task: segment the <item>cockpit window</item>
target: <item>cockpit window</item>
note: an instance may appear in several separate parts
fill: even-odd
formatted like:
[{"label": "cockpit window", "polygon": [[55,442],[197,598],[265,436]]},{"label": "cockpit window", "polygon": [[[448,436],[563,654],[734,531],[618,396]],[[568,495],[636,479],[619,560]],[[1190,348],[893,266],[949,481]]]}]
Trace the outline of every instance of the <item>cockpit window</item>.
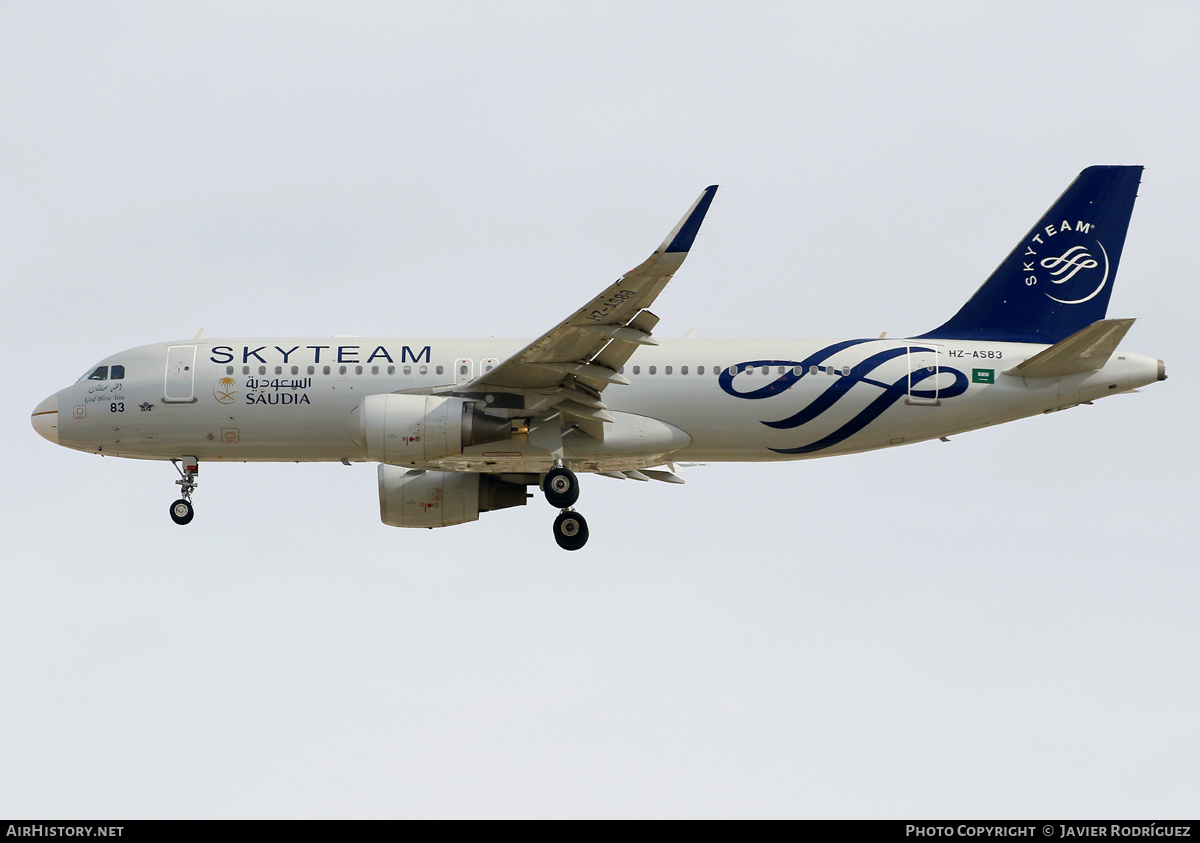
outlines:
[{"label": "cockpit window", "polygon": [[103,381],[108,379],[108,366],[99,366],[91,374],[87,376],[87,380]]},{"label": "cockpit window", "polygon": [[113,365],[111,368],[111,378],[115,380],[125,379],[125,367],[122,365]]}]

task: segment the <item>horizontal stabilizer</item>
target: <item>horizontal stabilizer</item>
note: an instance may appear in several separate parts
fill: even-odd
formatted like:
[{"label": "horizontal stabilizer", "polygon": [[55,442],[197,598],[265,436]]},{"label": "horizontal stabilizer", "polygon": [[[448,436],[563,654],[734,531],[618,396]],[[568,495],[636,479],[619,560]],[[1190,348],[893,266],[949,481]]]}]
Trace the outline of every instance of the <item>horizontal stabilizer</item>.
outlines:
[{"label": "horizontal stabilizer", "polygon": [[1097,321],[1053,345],[1015,367],[1004,372],[1004,374],[1017,377],[1034,378],[1057,377],[1098,370],[1105,366],[1110,357],[1135,321],[1134,319],[1112,319]]}]

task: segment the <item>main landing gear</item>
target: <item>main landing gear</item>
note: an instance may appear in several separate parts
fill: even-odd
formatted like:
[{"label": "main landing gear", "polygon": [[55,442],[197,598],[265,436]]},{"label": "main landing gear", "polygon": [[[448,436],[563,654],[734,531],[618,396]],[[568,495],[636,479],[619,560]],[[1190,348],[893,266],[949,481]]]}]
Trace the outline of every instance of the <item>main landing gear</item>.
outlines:
[{"label": "main landing gear", "polygon": [[182,478],[174,482],[181,487],[182,497],[170,505],[170,516],[177,525],[185,525],[191,522],[194,516],[194,510],[191,500],[191,496],[197,485],[198,461],[193,457],[185,457],[178,460],[170,460]]},{"label": "main landing gear", "polygon": [[570,551],[578,550],[586,544],[589,534],[586,521],[582,515],[571,508],[578,499],[580,489],[577,476],[571,471],[561,466],[557,466],[549,471],[544,477],[542,485],[547,501],[553,506],[562,510],[554,522],[553,529],[555,541],[562,549]]}]

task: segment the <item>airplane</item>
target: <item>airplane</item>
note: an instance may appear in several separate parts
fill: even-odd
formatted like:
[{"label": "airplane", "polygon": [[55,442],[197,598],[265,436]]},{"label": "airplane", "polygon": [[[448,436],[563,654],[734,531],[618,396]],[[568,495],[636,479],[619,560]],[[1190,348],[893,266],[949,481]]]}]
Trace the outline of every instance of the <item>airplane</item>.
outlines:
[{"label": "airplane", "polygon": [[40,436],[68,448],[101,455],[173,462],[182,494],[169,508],[178,525],[191,523],[200,462],[305,461],[375,462],[382,522],[391,526],[437,528],[475,521],[483,513],[526,504],[536,486],[558,513],[552,531],[560,548],[578,551],[590,537],[587,522],[574,507],[580,495],[579,474],[681,483],[677,468],[694,462],[799,460],[861,452],[930,440],[1083,404],[1166,379],[1163,360],[1116,350],[1134,320],[1105,318],[1143,167],[1093,165],[1079,175],[958,312],[938,328],[910,338],[792,339],[656,339],[658,319],[649,309],[688,255],[718,187],[707,188],[651,256],[538,339],[441,339],[406,337],[219,339],[178,340],[130,349],[100,360],[76,382],[40,402],[31,417]]}]

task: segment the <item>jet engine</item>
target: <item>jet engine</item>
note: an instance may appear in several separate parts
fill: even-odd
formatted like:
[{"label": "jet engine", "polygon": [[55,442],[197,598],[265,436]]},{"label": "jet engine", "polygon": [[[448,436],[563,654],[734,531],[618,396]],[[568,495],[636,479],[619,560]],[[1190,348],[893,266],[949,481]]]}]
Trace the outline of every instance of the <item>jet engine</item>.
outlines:
[{"label": "jet engine", "polygon": [[461,454],[464,447],[508,439],[512,436],[509,420],[483,414],[475,409],[475,403],[459,398],[401,394],[379,394],[366,397],[351,424],[352,432],[368,460],[394,465],[414,466]]},{"label": "jet engine", "polygon": [[381,520],[390,526],[431,528],[449,526],[477,520],[480,512],[524,505],[527,500],[526,485],[502,481],[491,475],[459,472],[409,471],[392,465],[380,465],[378,469],[379,492]]}]

